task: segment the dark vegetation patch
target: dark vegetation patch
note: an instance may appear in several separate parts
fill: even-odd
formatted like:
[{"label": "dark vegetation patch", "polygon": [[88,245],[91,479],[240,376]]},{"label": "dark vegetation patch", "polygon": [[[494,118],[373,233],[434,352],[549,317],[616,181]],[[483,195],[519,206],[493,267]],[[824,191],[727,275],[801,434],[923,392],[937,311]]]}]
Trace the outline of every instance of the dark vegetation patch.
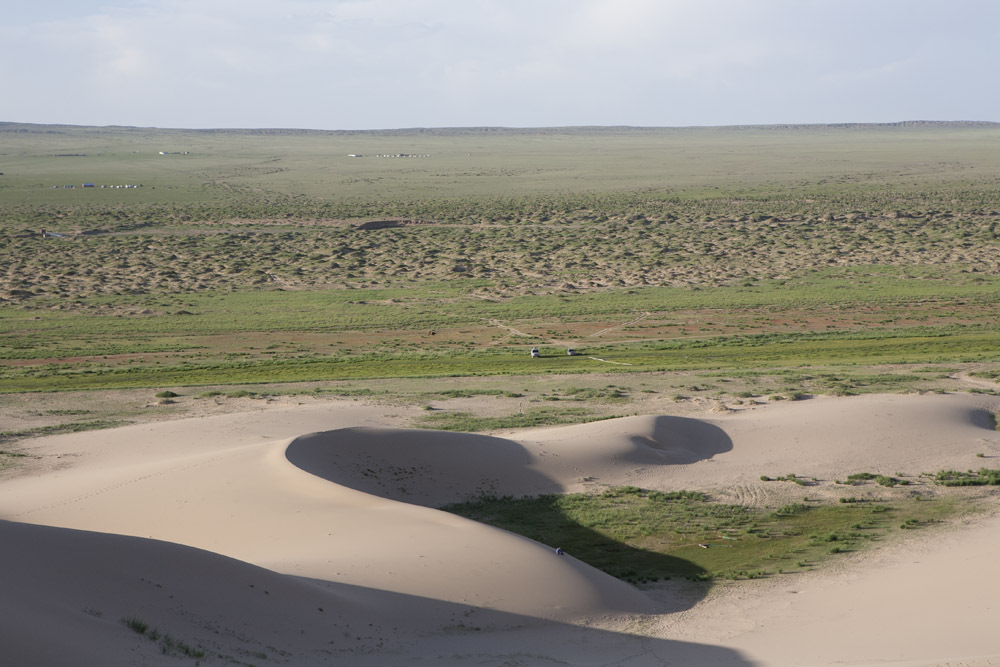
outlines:
[{"label": "dark vegetation patch", "polygon": [[614,418],[616,416],[600,415],[582,407],[570,408],[535,408],[504,416],[479,416],[460,411],[432,412],[424,416],[417,422],[418,426],[429,429],[468,432],[492,431],[566,424],[575,424]]},{"label": "dark vegetation patch", "polygon": [[203,648],[191,645],[182,640],[178,639],[167,633],[163,633],[152,627],[146,622],[138,617],[133,616],[121,619],[124,625],[136,633],[158,644],[162,654],[179,658],[185,658],[200,659],[206,657],[206,652]]},{"label": "dark vegetation patch", "polygon": [[[18,463],[19,459],[23,459],[28,457],[28,455],[22,452],[0,450],[0,471],[8,467],[12,467]],[[0,442],[2,442],[3,438],[0,438]]]},{"label": "dark vegetation patch", "polygon": [[994,469],[981,468],[979,471],[968,471],[962,472],[950,470],[938,472],[935,477],[935,483],[945,486],[996,486],[1000,485],[1000,470]]},{"label": "dark vegetation patch", "polygon": [[716,502],[700,492],[658,492],[628,486],[613,488],[597,494],[548,495],[530,498],[492,497],[447,506],[442,509],[523,535],[564,551],[616,577],[638,583],[678,577],[704,580],[755,578],[812,568],[834,554],[854,552],[902,528],[910,529],[930,525],[960,510],[952,500],[901,500],[876,503],[794,503],[770,510]]},{"label": "dark vegetation patch", "polygon": [[477,396],[499,396],[511,398],[518,398],[524,396],[520,393],[497,389],[450,389],[433,392],[430,396],[437,396],[443,398],[467,398]]},{"label": "dark vegetation patch", "polygon": [[0,432],[0,442],[68,433],[113,428],[131,423],[125,420],[100,419],[87,421],[42,426],[16,431],[6,431]]}]

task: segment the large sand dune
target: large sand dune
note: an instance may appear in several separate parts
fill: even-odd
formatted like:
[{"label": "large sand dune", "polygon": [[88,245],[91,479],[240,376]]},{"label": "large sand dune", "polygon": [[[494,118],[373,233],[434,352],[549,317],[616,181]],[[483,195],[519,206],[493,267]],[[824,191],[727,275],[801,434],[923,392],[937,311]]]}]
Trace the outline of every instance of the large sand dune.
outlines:
[{"label": "large sand dune", "polygon": [[988,573],[1000,542],[1000,522],[991,519],[846,561],[822,572],[717,588],[704,599],[676,588],[641,592],[545,545],[442,512],[435,507],[487,493],[518,495],[580,490],[599,484],[627,484],[666,489],[701,489],[749,503],[764,497],[761,475],[798,474],[831,480],[858,471],[913,473],[984,465],[979,455],[1000,455],[1000,434],[993,430],[991,398],[947,395],[818,399],[726,414],[626,418],[584,425],[484,436],[389,428],[376,408],[334,405],[177,421],[38,439],[29,448],[52,464],[0,482],[0,569],[7,583],[0,604],[0,656],[4,664],[175,664],[184,651],[130,631],[120,619],[137,618],[189,646],[202,646],[210,663],[225,655],[250,664],[622,664],[626,665],[989,664],[1000,652],[993,628],[1000,617],[993,604],[1000,587]]}]

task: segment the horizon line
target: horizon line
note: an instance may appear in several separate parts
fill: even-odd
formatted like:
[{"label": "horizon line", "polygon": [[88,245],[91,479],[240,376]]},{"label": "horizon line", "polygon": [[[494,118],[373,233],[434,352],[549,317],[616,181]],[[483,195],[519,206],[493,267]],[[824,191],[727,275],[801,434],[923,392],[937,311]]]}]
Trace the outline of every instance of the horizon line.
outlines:
[{"label": "horizon line", "polygon": [[405,132],[409,133],[432,132],[488,132],[599,131],[711,130],[716,129],[789,129],[822,128],[840,129],[880,127],[953,126],[963,127],[1000,125],[999,121],[975,120],[913,120],[882,122],[851,121],[843,122],[791,123],[755,123],[712,125],[686,125],[668,126],[619,124],[615,125],[567,125],[533,126],[480,125],[458,126],[416,126],[388,128],[348,129],[334,129],[283,127],[274,126],[244,127],[170,127],[114,124],[103,125],[64,123],[40,123],[17,121],[0,121],[0,130],[15,127],[46,128],[66,128],[118,130],[149,130],[203,132],[267,132],[336,133],[341,134],[356,133]]}]

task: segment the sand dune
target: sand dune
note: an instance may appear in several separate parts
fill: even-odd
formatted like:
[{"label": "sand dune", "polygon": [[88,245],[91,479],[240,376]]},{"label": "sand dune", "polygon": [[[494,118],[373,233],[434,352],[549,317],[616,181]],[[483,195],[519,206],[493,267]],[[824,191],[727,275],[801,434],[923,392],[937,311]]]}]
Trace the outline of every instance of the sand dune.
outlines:
[{"label": "sand dune", "polygon": [[308,652],[332,649],[328,641],[336,635],[333,651],[351,653],[361,646],[378,641],[367,624],[379,618],[376,609],[349,600],[337,594],[255,566],[177,544],[130,537],[0,521],[0,562],[5,578],[0,635],[6,665],[77,664],[139,664],[161,650],[157,641],[123,630],[122,619],[138,619],[155,625],[154,629],[188,643],[246,659],[266,651],[280,651],[296,634],[295,649]]},{"label": "sand dune", "polygon": [[[760,477],[792,474],[832,481],[858,471],[892,475],[901,472],[914,475],[950,468],[965,469],[983,467],[984,461],[977,455],[1000,456],[1000,434],[993,429],[992,413],[997,401],[991,397],[951,395],[915,396],[907,394],[845,398],[823,398],[769,405],[765,408],[707,415],[703,420],[668,417],[645,417],[632,420],[653,420],[652,429],[635,429],[644,422],[620,420],[524,434],[525,445],[533,443],[546,447],[574,447],[575,432],[585,434],[593,427],[594,442],[613,443],[615,462],[623,460],[632,465],[603,467],[610,483],[629,483],[648,488],[713,490],[728,495],[735,489],[760,489]],[[650,440],[660,443],[653,452],[642,452],[635,443]],[[656,466],[656,451],[665,451],[662,463],[681,463],[685,465]],[[599,450],[592,470],[602,471]],[[629,449],[622,442],[631,441],[635,448]]]},{"label": "sand dune", "polygon": [[[761,474],[797,474],[832,479],[859,471],[911,473],[983,465],[977,454],[1000,456],[1000,434],[992,429],[993,398],[970,396],[878,396],[790,403],[704,417],[634,417],[577,426],[486,436],[388,428],[375,408],[323,406],[164,423],[38,439],[30,447],[56,466],[0,482],[0,566],[11,583],[0,601],[0,653],[20,664],[98,664],[152,664],[177,659],[177,650],[127,629],[120,619],[135,616],[188,645],[253,664],[404,664],[418,658],[452,664],[680,664],[703,665],[947,664],[948,659],[990,661],[1000,648],[988,630],[1000,616],[990,605],[1000,589],[981,577],[1000,541],[1000,523],[988,521],[922,545],[918,564],[891,548],[851,569],[720,588],[706,599],[662,601],[663,591],[651,596],[544,545],[439,511],[439,505],[488,493],[519,495],[579,490],[595,484],[635,484],[649,488],[705,490],[751,503],[761,495]],[[911,616],[934,602],[940,612]],[[889,632],[884,616],[897,616]],[[959,591],[977,589],[975,600]]]}]

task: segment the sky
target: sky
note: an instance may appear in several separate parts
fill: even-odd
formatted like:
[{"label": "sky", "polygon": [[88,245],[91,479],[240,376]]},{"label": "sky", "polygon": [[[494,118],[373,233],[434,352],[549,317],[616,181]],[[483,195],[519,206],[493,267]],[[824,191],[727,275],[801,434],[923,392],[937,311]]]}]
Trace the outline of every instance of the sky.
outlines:
[{"label": "sky", "polygon": [[531,127],[621,125],[661,127],[804,123],[891,122],[910,120],[1000,120],[1000,0],[89,0],[35,0],[13,3],[0,14],[0,121],[179,128],[381,129],[423,127]]}]

